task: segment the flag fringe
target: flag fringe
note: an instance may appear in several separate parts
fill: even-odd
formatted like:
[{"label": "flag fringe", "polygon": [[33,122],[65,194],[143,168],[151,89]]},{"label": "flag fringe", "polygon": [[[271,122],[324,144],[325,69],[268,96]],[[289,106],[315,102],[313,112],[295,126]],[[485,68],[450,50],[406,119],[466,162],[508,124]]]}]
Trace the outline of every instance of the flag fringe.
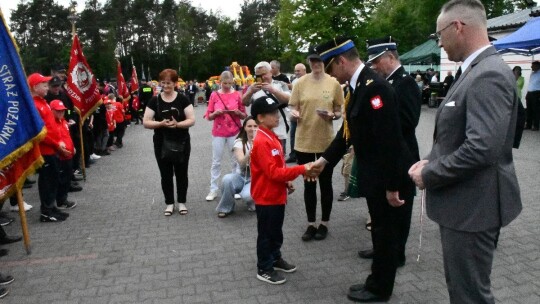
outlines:
[{"label": "flag fringe", "polygon": [[45,126],[36,136],[17,149],[15,150],[0,161],[0,169],[2,169],[6,167],[10,164],[12,163],[32,149],[34,145],[38,145],[40,141],[42,141],[45,137],[47,132]]}]

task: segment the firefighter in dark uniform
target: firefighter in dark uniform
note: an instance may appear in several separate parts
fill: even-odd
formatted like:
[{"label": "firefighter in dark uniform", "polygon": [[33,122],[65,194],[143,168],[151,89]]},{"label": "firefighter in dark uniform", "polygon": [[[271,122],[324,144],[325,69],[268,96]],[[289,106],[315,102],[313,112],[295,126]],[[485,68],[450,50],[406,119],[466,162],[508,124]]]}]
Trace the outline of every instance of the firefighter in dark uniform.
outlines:
[{"label": "firefighter in dark uniform", "polygon": [[[411,154],[401,159],[408,160],[412,159],[415,163],[420,160],[419,151],[415,130],[419,122],[421,107],[421,92],[413,78],[406,73],[399,60],[399,55],[397,51],[397,43],[390,37],[368,40],[368,60],[371,64],[371,68],[388,81],[392,86],[396,92],[402,133],[407,149],[402,150]],[[405,263],[405,248],[409,233],[413,203],[416,188],[412,180],[408,180],[401,190],[400,195],[405,201],[405,204],[396,210],[399,214],[398,221],[399,245],[398,266],[403,266]],[[373,258],[373,250],[369,249],[358,252],[361,258]]]},{"label": "firefighter in dark uniform", "polygon": [[340,83],[350,82],[352,93],[345,101],[345,118],[344,123],[331,144],[314,166],[321,168],[325,165],[335,166],[346,152],[349,146],[353,144],[358,167],[358,182],[360,195],[366,198],[372,221],[372,237],[374,249],[372,272],[363,284],[355,284],[350,287],[348,295],[350,300],[362,302],[387,301],[392,294],[398,261],[399,226],[395,224],[399,216],[398,207],[406,203],[400,193],[406,192],[408,183],[407,171],[414,159],[405,159],[409,156],[402,134],[396,94],[390,83],[366,66],[359,58],[358,52],[352,40],[347,38],[337,38],[318,46],[316,50],[325,63],[327,73],[337,78]]}]

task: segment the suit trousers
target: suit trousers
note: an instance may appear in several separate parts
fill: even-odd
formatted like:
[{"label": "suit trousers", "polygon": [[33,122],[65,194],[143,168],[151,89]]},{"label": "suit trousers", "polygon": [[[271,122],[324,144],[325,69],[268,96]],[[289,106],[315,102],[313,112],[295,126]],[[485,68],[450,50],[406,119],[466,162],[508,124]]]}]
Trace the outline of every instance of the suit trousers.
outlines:
[{"label": "suit trousers", "polygon": [[402,235],[400,232],[401,227],[399,223],[400,213],[399,208],[395,208],[391,206],[386,198],[386,192],[379,195],[366,198],[372,222],[372,228],[371,232],[373,245],[374,255],[371,269],[371,273],[366,280],[366,289],[377,295],[384,297],[392,295],[396,272],[401,245],[400,239]]},{"label": "suit trousers", "polygon": [[495,303],[491,288],[490,276],[492,267],[494,252],[496,248],[500,229],[499,227],[490,229],[485,231],[475,232],[458,231],[447,227],[440,226],[441,241],[442,245],[445,276],[451,304],[471,303],[482,304]]},{"label": "suit trousers", "polygon": [[526,128],[534,128],[538,129],[540,126],[540,91],[528,91],[525,98],[526,100],[526,111],[527,115],[526,122]]}]

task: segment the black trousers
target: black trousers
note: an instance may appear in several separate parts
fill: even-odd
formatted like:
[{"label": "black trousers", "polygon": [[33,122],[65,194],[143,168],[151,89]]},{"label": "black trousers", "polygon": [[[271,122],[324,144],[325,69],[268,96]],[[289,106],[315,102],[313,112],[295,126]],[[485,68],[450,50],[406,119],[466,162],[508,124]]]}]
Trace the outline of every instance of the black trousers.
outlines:
[{"label": "black trousers", "polygon": [[38,191],[40,199],[41,205],[41,212],[45,214],[49,213],[56,208],[56,198],[60,181],[60,169],[59,158],[55,155],[43,155],[44,162],[43,166],[39,169],[38,186]]},{"label": "black trousers", "polygon": [[[371,232],[374,252],[374,255],[371,269],[371,273],[366,280],[366,289],[380,296],[390,296],[393,291],[396,271],[402,246],[404,248],[403,239],[404,232],[400,231],[402,223],[401,218],[405,209],[401,210],[393,207],[389,204],[386,198],[386,193],[381,193],[380,195],[366,198],[372,222],[372,228]],[[413,202],[410,202],[411,207]]]},{"label": "black trousers", "polygon": [[56,196],[56,203],[62,203],[67,201],[69,190],[71,184],[72,170],[73,166],[73,162],[72,158],[67,160],[59,160],[58,165],[59,163],[59,179],[58,188]]},{"label": "black trousers", "polygon": [[531,92],[527,92],[526,97],[526,108],[527,106],[526,113],[527,113],[526,126],[528,128],[534,128],[538,129],[540,121],[540,91],[533,91]]},{"label": "black trousers", "polygon": [[174,163],[161,160],[161,142],[155,142],[154,146],[155,156],[159,168],[161,179],[161,185],[165,200],[165,204],[169,205],[175,203],[174,194],[174,185],[173,176],[176,176],[177,198],[178,203],[186,203],[188,184],[188,172],[190,149],[190,142],[188,139],[186,146],[186,156],[183,163]]},{"label": "black trousers", "polygon": [[280,250],[283,243],[283,234],[282,230],[285,213],[285,205],[271,205],[267,206],[263,205],[256,205],[257,223],[258,236],[257,237],[257,264],[258,270],[267,271],[273,270],[273,263],[281,258],[281,252]]},{"label": "black trousers", "polygon": [[[329,221],[333,202],[333,189],[332,184],[333,166],[326,166],[319,176],[318,181],[320,186],[321,200],[322,221]],[[304,181],[304,199],[308,222],[312,223],[316,221],[317,195],[316,190],[317,182],[312,182]],[[298,164],[302,165],[317,160],[323,153],[307,153],[296,151],[296,153]]]}]

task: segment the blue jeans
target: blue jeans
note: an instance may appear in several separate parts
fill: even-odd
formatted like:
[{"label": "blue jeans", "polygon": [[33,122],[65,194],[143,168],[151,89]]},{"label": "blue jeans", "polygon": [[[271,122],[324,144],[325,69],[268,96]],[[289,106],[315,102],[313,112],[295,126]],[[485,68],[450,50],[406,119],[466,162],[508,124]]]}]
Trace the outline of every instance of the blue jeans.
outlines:
[{"label": "blue jeans", "polygon": [[240,192],[240,195],[248,207],[254,207],[254,203],[252,198],[250,194],[250,180],[246,180],[244,176],[240,174],[236,173],[231,173],[225,175],[222,180],[222,195],[219,203],[216,208],[216,211],[219,212],[229,213],[233,211],[235,206],[235,200],[234,195]]},{"label": "blue jeans", "polygon": [[283,241],[283,234],[282,230],[285,212],[285,205],[257,205],[256,207],[258,235],[257,240],[257,264],[258,270],[267,271],[272,271],[274,262],[281,258],[281,251],[280,251]]}]

